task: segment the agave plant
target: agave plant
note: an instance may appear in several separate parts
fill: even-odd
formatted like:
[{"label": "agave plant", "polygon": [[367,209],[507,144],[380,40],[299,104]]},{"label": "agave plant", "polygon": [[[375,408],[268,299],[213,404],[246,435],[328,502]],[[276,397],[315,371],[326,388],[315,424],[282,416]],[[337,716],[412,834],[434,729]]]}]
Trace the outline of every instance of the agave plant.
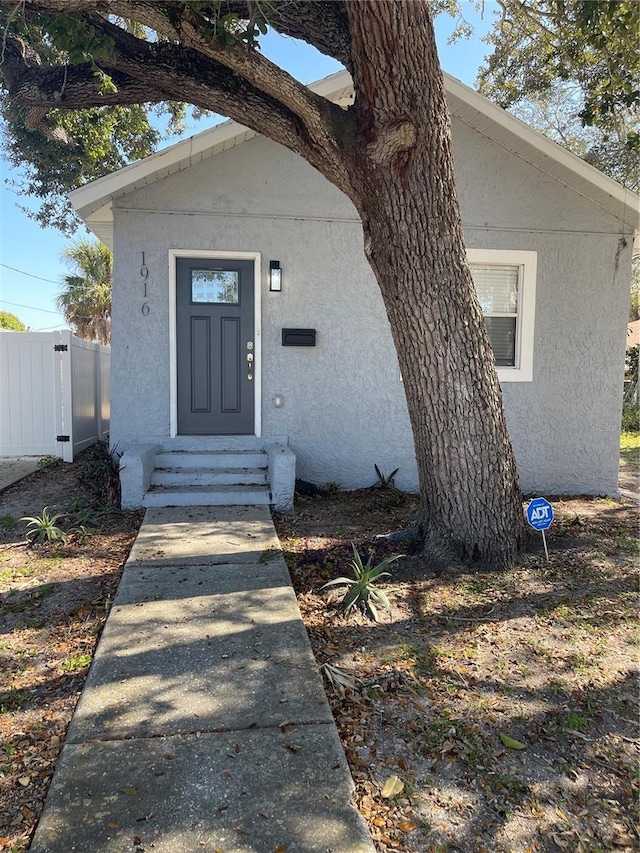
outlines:
[{"label": "agave plant", "polygon": [[340,667],[325,662],[320,667],[321,672],[323,673],[331,687],[343,694],[347,689],[351,690],[355,690],[356,684],[356,679],[354,674],[350,671]]},{"label": "agave plant", "polygon": [[66,533],[56,525],[57,521],[65,515],[61,514],[50,515],[48,507],[45,507],[41,517],[24,517],[20,519],[27,522],[27,539],[32,543],[51,543],[55,541],[60,541],[64,544],[67,539]]},{"label": "agave plant", "polygon": [[399,468],[394,469],[389,475],[385,475],[375,463],[374,466],[378,480],[374,486],[374,488],[395,489],[395,484],[394,479],[399,470]]},{"label": "agave plant", "polygon": [[381,605],[390,610],[390,602],[385,592],[377,588],[376,584],[381,578],[390,576],[386,569],[391,563],[399,559],[403,555],[397,555],[386,558],[376,565],[372,566],[372,554],[364,564],[362,558],[353,544],[352,546],[354,558],[351,562],[354,572],[354,578],[339,577],[323,585],[322,589],[333,586],[345,585],[349,588],[340,606],[345,614],[350,612],[354,607],[359,606],[376,622],[378,617],[376,605]]}]

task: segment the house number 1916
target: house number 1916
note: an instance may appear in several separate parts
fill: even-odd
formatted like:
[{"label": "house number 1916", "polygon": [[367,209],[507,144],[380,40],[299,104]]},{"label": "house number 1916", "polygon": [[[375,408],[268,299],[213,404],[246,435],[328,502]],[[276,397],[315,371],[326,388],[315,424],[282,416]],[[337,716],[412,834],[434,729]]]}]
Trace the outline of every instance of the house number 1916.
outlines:
[{"label": "house number 1916", "polygon": [[140,269],[140,274],[142,278],[143,296],[144,301],[141,307],[141,312],[145,317],[150,313],[150,307],[147,298],[147,288],[149,273],[149,271],[145,263],[145,253],[143,250],[142,255],[142,265]]}]

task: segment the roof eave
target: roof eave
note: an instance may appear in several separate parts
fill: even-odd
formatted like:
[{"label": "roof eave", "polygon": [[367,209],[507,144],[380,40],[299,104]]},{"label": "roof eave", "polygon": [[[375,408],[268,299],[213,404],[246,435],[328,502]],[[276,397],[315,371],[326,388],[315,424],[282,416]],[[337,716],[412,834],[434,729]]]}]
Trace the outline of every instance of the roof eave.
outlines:
[{"label": "roof eave", "polygon": [[587,180],[596,187],[609,195],[621,204],[629,208],[632,215],[632,223],[640,225],[639,216],[639,197],[633,192],[546,136],[489,100],[456,78],[444,72],[447,92],[465,102],[517,137],[540,150],[542,154],[551,158],[576,175]]},{"label": "roof eave", "polygon": [[[68,193],[69,198],[79,216],[85,221],[95,210],[104,206],[106,200],[124,193],[135,184],[143,183],[159,173],[184,160],[191,161],[201,156],[214,146],[232,147],[241,138],[253,132],[243,125],[233,120],[226,120],[145,158],[82,186]],[[347,71],[341,71],[308,85],[310,90],[321,96],[338,103],[347,103],[353,99],[351,79]]]},{"label": "roof eave", "polygon": [[[70,192],[69,197],[78,215],[92,228],[92,221],[97,224],[96,212],[100,210],[100,220],[103,232],[107,221],[101,215],[108,210],[111,218],[111,203],[113,199],[135,188],[156,180],[159,175],[175,171],[181,163],[189,164],[211,154],[213,149],[232,147],[255,133],[237,122],[229,120],[219,124]],[[532,147],[568,172],[612,199],[620,206],[620,218],[633,227],[640,226],[640,197],[493,103],[456,78],[444,72],[445,86],[450,100],[457,99],[478,112],[519,140]],[[341,104],[346,104],[353,100],[351,77],[345,69],[308,86],[315,93]],[[611,215],[618,216],[613,209],[609,209]],[[558,181],[558,176],[548,172]]]}]

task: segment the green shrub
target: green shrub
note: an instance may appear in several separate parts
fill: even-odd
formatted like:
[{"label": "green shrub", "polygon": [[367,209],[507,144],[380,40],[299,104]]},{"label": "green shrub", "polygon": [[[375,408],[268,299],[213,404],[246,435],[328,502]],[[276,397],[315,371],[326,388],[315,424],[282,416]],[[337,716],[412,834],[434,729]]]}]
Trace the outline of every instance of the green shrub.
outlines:
[{"label": "green shrub", "polygon": [[40,469],[48,469],[56,467],[60,464],[61,460],[57,457],[52,455],[47,455],[39,458],[37,464]]},{"label": "green shrub", "polygon": [[82,480],[92,491],[102,506],[107,507],[120,507],[119,456],[115,450],[111,452],[107,443],[100,441],[88,448],[83,455],[85,463],[82,473]]},{"label": "green shrub", "polygon": [[630,404],[626,404],[623,406],[622,419],[622,432],[640,432],[640,406]]}]

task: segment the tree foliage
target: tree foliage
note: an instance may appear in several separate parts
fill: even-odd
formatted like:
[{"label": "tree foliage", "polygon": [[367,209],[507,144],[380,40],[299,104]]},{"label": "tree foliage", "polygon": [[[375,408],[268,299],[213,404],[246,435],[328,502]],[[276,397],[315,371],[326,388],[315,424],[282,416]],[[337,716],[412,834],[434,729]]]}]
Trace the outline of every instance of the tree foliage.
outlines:
[{"label": "tree foliage", "polygon": [[162,138],[160,133],[149,124],[150,115],[143,105],[95,107],[73,113],[53,109],[48,115],[48,123],[52,132],[58,131],[73,142],[71,152],[66,146],[56,145],[38,129],[31,129],[25,123],[25,109],[7,100],[3,105],[3,146],[7,159],[16,169],[17,178],[11,179],[10,183],[18,195],[40,200],[37,209],[21,206],[25,213],[43,226],[52,226],[65,233],[73,233],[79,224],[66,195],[69,190],[154,152]]},{"label": "tree foliage", "polygon": [[63,288],[56,300],[59,309],[78,337],[88,340],[98,340],[105,345],[110,342],[111,320],[112,254],[104,244],[80,239],[66,250],[63,256],[73,269],[73,274],[65,276]]},{"label": "tree foliage", "polygon": [[[70,111],[56,107],[43,111],[27,107],[8,96],[6,73],[0,99],[0,110],[4,156],[15,169],[15,176],[7,181],[18,195],[38,200],[38,208],[21,206],[25,213],[43,226],[52,226],[66,233],[74,233],[79,223],[65,194],[70,190],[154,152],[163,138],[182,131],[185,106],[177,101],[113,104]],[[90,74],[106,95],[116,84],[97,64],[97,57],[109,54],[109,41],[77,16],[25,15],[19,3],[10,3],[0,10],[0,28],[4,34],[2,65],[10,65],[13,50],[22,51],[25,59],[39,65],[47,63],[60,66],[76,59],[90,62]],[[165,131],[158,130],[158,119],[164,119]],[[140,31],[139,27],[123,21],[126,28]],[[20,41],[6,41],[9,34]]]},{"label": "tree foliage", "polygon": [[[25,212],[44,226],[50,225],[70,234],[79,225],[66,197],[67,191],[152,153],[163,140],[182,131],[186,103],[195,104],[195,113],[225,111],[224,104],[206,105],[181,87],[172,96],[148,86],[132,85],[135,78],[122,68],[121,43],[96,11],[103,11],[112,26],[141,41],[154,35],[158,50],[146,54],[151,63],[164,44],[187,33],[187,25],[219,48],[255,47],[268,26],[310,41],[321,51],[339,59],[348,69],[350,61],[345,36],[343,3],[284,0],[144,3],[140,0],[110,0],[102,4],[69,0],[24,4],[18,0],[0,2],[0,28],[4,34],[0,100],[4,152],[18,176],[9,180],[17,194],[38,200],[38,208],[24,207]],[[633,188],[627,177],[637,163],[638,136],[633,120],[639,102],[640,54],[637,50],[638,8],[637,0],[497,0],[503,13],[487,38],[494,50],[479,78],[480,90],[502,106],[510,108],[530,99],[550,97],[558,83],[570,82],[580,97],[572,96],[571,112],[586,126],[601,130],[584,156],[592,163]],[[46,110],[8,96],[20,71],[46,65],[83,70],[91,89],[102,93],[102,103],[63,109],[61,93],[72,86],[62,76]],[[446,13],[458,18],[458,35],[469,35],[472,29],[463,16],[460,0],[430,0],[435,14]],[[485,0],[475,0],[484,11]]]},{"label": "tree foliage", "polygon": [[531,96],[548,95],[558,82],[571,82],[578,87],[581,95],[577,114],[584,126],[601,128],[607,138],[613,137],[632,150],[639,150],[640,137],[631,119],[640,104],[640,53],[637,48],[640,23],[640,4],[633,0],[497,0],[503,15],[486,38],[493,50],[479,76],[480,91],[507,109]]},{"label": "tree foliage", "polygon": [[607,132],[597,125],[585,126],[580,119],[579,114],[583,103],[582,92],[576,83],[564,81],[556,81],[549,90],[539,94],[533,94],[513,105],[510,111],[519,118],[623,185],[637,192],[640,187],[640,156],[627,143],[628,136],[635,131],[636,123],[630,113],[620,117],[620,127]]},{"label": "tree foliage", "polygon": [[14,314],[4,311],[0,311],[0,329],[3,329],[15,331],[26,331],[27,328],[23,322]]},{"label": "tree foliage", "polygon": [[[206,81],[200,80],[198,95],[178,85],[171,90],[153,87],[143,65],[166,60],[170,66],[189,57],[175,45],[188,31],[201,33],[192,43],[197,49],[206,38],[216,53],[225,48],[257,47],[258,37],[267,31],[266,10],[270,14],[269,26],[280,22],[279,32],[304,38],[308,29],[318,29],[320,17],[327,29],[326,37],[319,33],[314,44],[320,50],[329,45],[332,32],[345,17],[340,0],[333,3],[337,11],[322,13],[323,2],[311,4],[316,7],[309,25],[296,21],[306,3],[290,0],[187,2],[181,0],[152,4],[131,0],[108,0],[104,3],[63,0],[24,3],[20,0],[0,2],[0,31],[2,35],[2,60],[0,64],[0,112],[4,153],[17,175],[8,181],[18,195],[38,200],[38,208],[22,207],[25,213],[43,226],[53,226],[65,233],[74,233],[79,223],[65,193],[154,152],[162,141],[183,131],[187,104],[191,105],[194,118],[224,110],[226,97],[234,91],[221,80],[222,89],[213,100],[205,94]],[[34,80],[42,82],[45,68],[54,69],[48,94],[33,91],[31,101],[17,96],[16,90]],[[339,57],[346,40],[343,32],[325,52]],[[136,46],[148,45],[145,55],[126,54]],[[436,0],[445,6],[455,0]]]}]

